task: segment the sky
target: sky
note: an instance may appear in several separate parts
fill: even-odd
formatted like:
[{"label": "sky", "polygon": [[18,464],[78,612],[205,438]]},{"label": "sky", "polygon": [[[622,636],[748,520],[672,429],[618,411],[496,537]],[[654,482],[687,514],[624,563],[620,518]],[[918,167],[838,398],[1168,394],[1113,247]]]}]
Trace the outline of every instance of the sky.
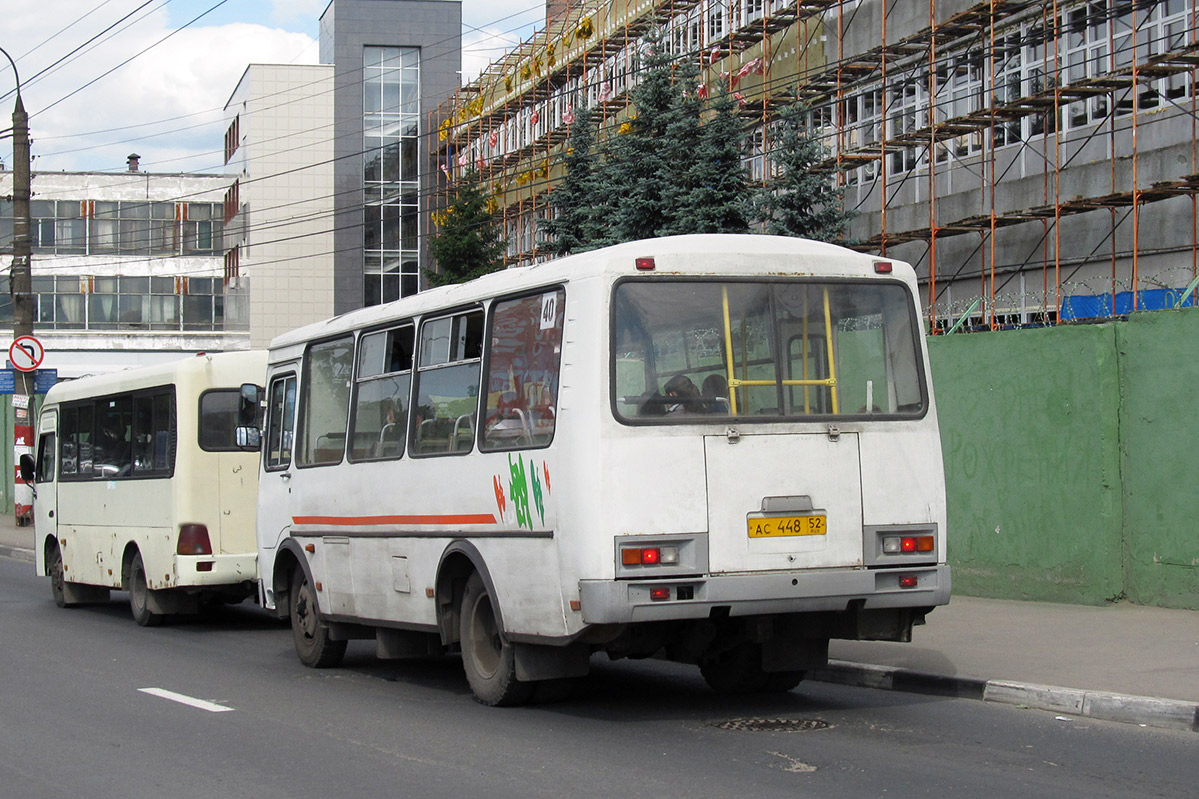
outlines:
[{"label": "sky", "polygon": [[[23,102],[30,119],[34,171],[124,171],[128,154],[138,153],[142,170],[153,172],[219,172],[223,170],[224,106],[249,63],[318,63],[318,21],[329,0],[38,0],[6,4],[4,25],[0,29],[0,46],[17,64]],[[544,0],[463,0],[463,74],[468,80],[544,24]],[[16,82],[7,58],[0,55],[0,128],[8,128]],[[11,139],[1,139],[0,160],[11,170]]]}]

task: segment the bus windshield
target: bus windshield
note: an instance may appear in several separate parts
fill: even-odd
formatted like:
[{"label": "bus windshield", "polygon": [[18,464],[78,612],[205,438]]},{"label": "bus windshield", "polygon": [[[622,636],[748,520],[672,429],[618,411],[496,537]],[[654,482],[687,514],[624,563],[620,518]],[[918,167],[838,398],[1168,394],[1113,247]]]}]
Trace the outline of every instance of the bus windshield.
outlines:
[{"label": "bus windshield", "polygon": [[627,280],[616,285],[613,306],[615,412],[620,420],[647,423],[751,416],[762,420],[841,416],[921,417],[927,404],[914,305],[904,284],[878,281],[697,281]]}]

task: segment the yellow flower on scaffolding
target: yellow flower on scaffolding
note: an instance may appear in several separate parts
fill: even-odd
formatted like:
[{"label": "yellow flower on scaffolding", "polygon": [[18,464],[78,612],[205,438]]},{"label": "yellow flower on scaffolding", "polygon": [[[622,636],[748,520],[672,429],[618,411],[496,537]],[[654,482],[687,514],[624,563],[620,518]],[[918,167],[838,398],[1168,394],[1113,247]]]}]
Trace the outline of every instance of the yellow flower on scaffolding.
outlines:
[{"label": "yellow flower on scaffolding", "polygon": [[537,171],[538,177],[543,178],[547,178],[549,173],[549,164],[548,160],[542,162],[541,167]]},{"label": "yellow flower on scaffolding", "polygon": [[448,138],[450,130],[452,126],[452,120],[448,118],[442,120],[439,126],[438,137],[440,141],[446,141]]},{"label": "yellow flower on scaffolding", "polygon": [[520,76],[522,80],[528,80],[532,74],[532,70],[530,64],[526,63],[521,68]]},{"label": "yellow flower on scaffolding", "polygon": [[588,39],[594,32],[593,24],[590,17],[583,17],[580,21],[577,28],[576,35],[582,39]]},{"label": "yellow flower on scaffolding", "polygon": [[482,113],[484,103],[482,98],[480,97],[468,105],[468,109],[471,114],[476,116]]},{"label": "yellow flower on scaffolding", "polygon": [[546,54],[546,60],[549,67],[554,67],[556,63],[555,46],[553,42],[547,43]]},{"label": "yellow flower on scaffolding", "polygon": [[626,121],[621,123],[618,129],[618,134],[623,135],[629,133],[631,130],[631,123]]},{"label": "yellow flower on scaffolding", "polygon": [[506,91],[511,92],[513,85],[512,75],[505,75],[505,87]]}]

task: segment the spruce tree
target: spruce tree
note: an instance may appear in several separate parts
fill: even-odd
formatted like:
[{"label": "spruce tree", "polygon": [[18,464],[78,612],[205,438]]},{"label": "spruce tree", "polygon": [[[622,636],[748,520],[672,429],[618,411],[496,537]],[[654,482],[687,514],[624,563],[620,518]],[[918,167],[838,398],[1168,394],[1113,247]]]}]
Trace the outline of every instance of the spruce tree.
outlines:
[{"label": "spruce tree", "polygon": [[549,246],[553,253],[559,256],[594,248],[601,237],[595,202],[595,133],[589,110],[583,109],[577,115],[570,129],[567,152],[564,160],[565,176],[549,195],[549,201],[554,213],[553,217],[542,222],[542,228],[550,237]]},{"label": "spruce tree", "polygon": [[685,173],[687,161],[679,159],[679,148],[671,146],[671,142],[684,140],[688,125],[698,126],[698,111],[684,103],[684,96],[690,71],[674,72],[673,60],[655,33],[650,38],[643,58],[641,82],[630,91],[634,116],[611,132],[603,148],[603,161],[597,177],[597,204],[606,211],[607,234],[602,237],[605,244],[656,237],[673,221],[673,210],[667,199],[674,194]]},{"label": "spruce tree", "polygon": [[842,203],[843,190],[835,185],[833,169],[817,169],[817,164],[827,159],[827,150],[811,134],[804,123],[807,109],[801,103],[791,103],[780,114],[770,158],[779,174],[760,189],[754,199],[752,217],[763,223],[767,234],[810,238],[823,241],[836,241],[842,237],[852,217],[852,213],[845,210]]},{"label": "spruce tree", "polygon": [[438,231],[430,243],[430,251],[437,264],[437,272],[426,272],[427,283],[432,287],[464,282],[504,268],[502,257],[507,246],[497,223],[494,203],[474,171],[470,169],[455,186],[455,196],[449,207],[438,215]]},{"label": "spruce tree", "polygon": [[686,174],[674,196],[669,198],[673,220],[660,234],[721,233],[748,233],[747,211],[750,189],[741,154],[742,125],[737,115],[738,103],[729,93],[727,86],[721,85],[710,104],[711,113],[690,141],[681,137],[670,141],[673,147],[682,147],[677,158],[687,164]]}]

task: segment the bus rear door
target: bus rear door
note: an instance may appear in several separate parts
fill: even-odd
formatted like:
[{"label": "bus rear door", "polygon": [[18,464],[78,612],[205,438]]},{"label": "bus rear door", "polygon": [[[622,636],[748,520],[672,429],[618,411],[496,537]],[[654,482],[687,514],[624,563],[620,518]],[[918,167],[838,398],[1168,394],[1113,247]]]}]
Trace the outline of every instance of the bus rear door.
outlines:
[{"label": "bus rear door", "polygon": [[705,437],[709,510],[709,554],[712,573],[861,566],[862,559],[862,503],[858,435],[833,431],[824,433],[739,435],[735,433]]}]

